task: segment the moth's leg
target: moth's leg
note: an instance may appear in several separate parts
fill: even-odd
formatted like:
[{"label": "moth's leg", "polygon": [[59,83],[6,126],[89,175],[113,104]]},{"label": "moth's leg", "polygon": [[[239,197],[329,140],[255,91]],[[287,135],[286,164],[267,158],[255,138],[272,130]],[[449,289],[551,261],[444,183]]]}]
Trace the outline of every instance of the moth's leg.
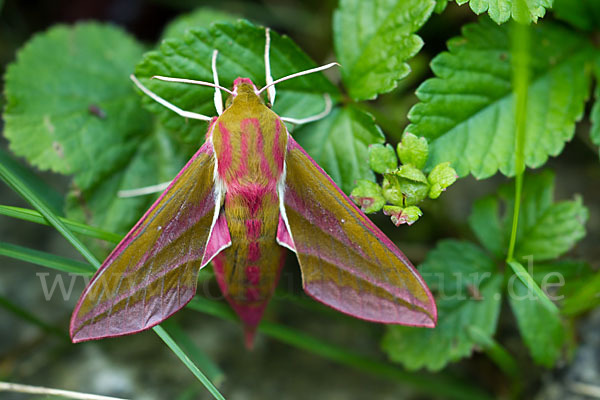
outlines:
[{"label": "moth's leg", "polygon": [[217,60],[218,50],[214,49],[212,57],[212,64],[213,80],[215,85],[214,102],[216,111],[219,116],[223,113],[223,106],[222,95],[220,89],[218,88],[219,84],[219,80],[218,75],[216,62]]},{"label": "moth's leg", "polygon": [[123,198],[136,197],[149,194],[161,192],[165,190],[171,183],[171,181],[166,182],[154,185],[133,189],[123,190],[118,191],[117,195],[119,198]]},{"label": "moth's leg", "polygon": [[[265,52],[264,54],[265,68],[266,86],[270,85],[274,82],[273,78],[271,74],[270,59],[270,30],[267,26],[265,29]],[[274,104],[276,94],[276,90],[274,86],[267,87],[267,94],[270,103],[272,107]]]},{"label": "moth's leg", "polygon": [[308,117],[299,119],[286,117],[281,117],[280,119],[285,122],[288,122],[294,124],[303,124],[319,120],[327,116],[331,112],[332,106],[331,96],[327,93],[324,94],[325,104],[325,109],[321,113]]},{"label": "moth's leg", "polygon": [[195,119],[199,120],[210,121],[211,117],[196,113],[188,111],[183,110],[171,103],[162,98],[147,88],[146,88],[133,74],[129,76],[139,89],[154,100],[165,107],[173,111],[179,115],[185,118]]}]

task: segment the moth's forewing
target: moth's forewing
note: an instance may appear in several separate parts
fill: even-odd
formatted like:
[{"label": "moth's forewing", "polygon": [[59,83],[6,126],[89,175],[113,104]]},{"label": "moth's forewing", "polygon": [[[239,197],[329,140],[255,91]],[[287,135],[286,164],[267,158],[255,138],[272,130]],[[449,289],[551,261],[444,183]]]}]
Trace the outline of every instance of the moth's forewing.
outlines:
[{"label": "moth's forewing", "polygon": [[[404,255],[352,202],[290,136],[286,160],[287,171],[284,194],[284,207],[290,232],[302,273],[304,289],[310,296],[340,311],[359,318],[377,322],[432,327],[436,324],[437,312],[433,297],[419,274]],[[287,240],[282,234],[278,241],[282,243]]]},{"label": "moth's forewing", "polygon": [[77,342],[134,333],[156,325],[181,308],[191,300],[195,293],[198,273],[209,237],[216,207],[217,195],[214,189],[214,154],[211,141],[207,141],[181,171],[169,187],[146,213],[105,261],[84,291],[72,315],[70,331],[73,342]]}]

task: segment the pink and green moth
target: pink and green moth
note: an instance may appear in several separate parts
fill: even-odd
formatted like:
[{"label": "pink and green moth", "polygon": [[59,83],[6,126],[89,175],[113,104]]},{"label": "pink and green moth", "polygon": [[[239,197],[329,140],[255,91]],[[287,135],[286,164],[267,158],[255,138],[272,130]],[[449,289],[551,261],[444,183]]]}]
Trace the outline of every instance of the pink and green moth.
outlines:
[{"label": "pink and green moth", "polygon": [[[319,115],[300,120],[280,117],[271,110],[276,94],[274,85],[284,80],[329,68],[336,62],[272,81],[269,62],[270,37],[267,28],[265,50],[266,86],[259,90],[248,78],[236,78],[232,92],[220,86],[216,69],[216,49],[212,60],[214,83],[167,77],[154,77],[166,81],[214,86],[217,117],[210,117],[182,110],[149,90],[132,75],[132,80],[147,95],[183,117],[210,121],[205,142],[151,207],[107,258],[85,289],[72,315],[70,333],[73,342],[78,342],[135,333],[155,326],[186,305],[195,295],[199,270],[212,261],[217,281],[225,297],[244,325],[246,344],[251,347],[257,326],[276,286],[287,251],[295,252],[300,266],[304,291],[311,297],[337,310],[358,318],[381,323],[435,327],[437,312],[432,295],[419,274],[400,250],[364,215],[290,135],[284,122],[301,123],[313,121],[328,114],[331,104],[326,96],[326,110]],[[224,111],[220,89],[229,93]],[[270,106],[260,96],[266,90]]]}]

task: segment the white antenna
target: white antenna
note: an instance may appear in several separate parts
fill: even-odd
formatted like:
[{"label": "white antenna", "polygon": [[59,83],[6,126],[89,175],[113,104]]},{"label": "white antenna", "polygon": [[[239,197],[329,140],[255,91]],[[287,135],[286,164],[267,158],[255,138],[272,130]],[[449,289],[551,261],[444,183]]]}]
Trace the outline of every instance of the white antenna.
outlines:
[{"label": "white antenna", "polygon": [[338,62],[333,62],[328,64],[318,67],[295,73],[278,79],[273,82],[269,83],[264,87],[259,90],[257,94],[260,95],[264,90],[284,81],[309,74],[325,70],[330,68],[334,66],[341,66]]},{"label": "white antenna", "polygon": [[157,79],[163,81],[182,83],[190,84],[194,84],[203,86],[207,86],[217,88],[226,92],[233,95],[232,91],[226,88],[214,83],[194,80],[182,78],[177,78],[161,76],[152,76],[152,79]]}]

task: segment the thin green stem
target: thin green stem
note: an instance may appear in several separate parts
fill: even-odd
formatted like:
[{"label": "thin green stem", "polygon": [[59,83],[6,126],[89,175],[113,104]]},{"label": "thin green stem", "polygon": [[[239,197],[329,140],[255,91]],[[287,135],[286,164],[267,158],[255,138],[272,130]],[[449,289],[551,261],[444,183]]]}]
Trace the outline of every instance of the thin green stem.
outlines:
[{"label": "thin green stem", "polygon": [[[66,218],[60,217],[58,218],[70,229],[75,233],[81,234],[90,237],[95,238],[114,243],[119,243],[123,236],[114,233],[105,231],[79,222],[70,220]],[[0,215],[2,215],[27,221],[49,226],[50,225],[46,219],[38,212],[34,210],[24,208],[2,205],[0,205]]]},{"label": "thin green stem", "polygon": [[32,249],[4,242],[0,242],[0,256],[4,256],[39,265],[64,272],[80,274],[92,274],[95,270],[90,264],[79,261]]},{"label": "thin green stem", "polygon": [[[529,52],[530,42],[530,29],[528,25],[513,22],[512,29],[513,89],[515,101],[515,193],[513,215],[511,233],[507,257],[507,262],[513,260],[515,250],[523,182],[523,173],[525,169],[524,153],[526,129],[527,107],[527,103],[529,80],[529,68],[530,56]],[[516,2],[522,7],[523,0]]]}]

